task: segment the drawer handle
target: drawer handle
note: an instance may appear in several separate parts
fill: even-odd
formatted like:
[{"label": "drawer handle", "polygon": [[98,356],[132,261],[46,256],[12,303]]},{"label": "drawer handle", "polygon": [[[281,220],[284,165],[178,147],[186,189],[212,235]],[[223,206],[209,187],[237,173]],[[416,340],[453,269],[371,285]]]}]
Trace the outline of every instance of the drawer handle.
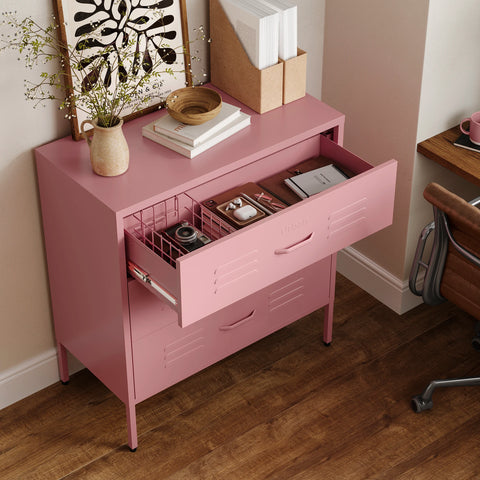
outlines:
[{"label": "drawer handle", "polygon": [[248,316],[230,325],[220,326],[219,329],[221,331],[230,331],[246,323],[254,317],[255,311],[254,309]]},{"label": "drawer handle", "polygon": [[306,238],[291,246],[286,248],[280,249],[275,250],[274,252],[276,255],[287,254],[291,253],[297,249],[302,247],[306,245],[312,241],[314,237],[314,232],[311,232]]},{"label": "drawer handle", "polygon": [[171,303],[174,305],[178,304],[176,298],[167,291],[161,287],[158,283],[151,279],[148,273],[144,271],[139,267],[130,261],[128,261],[128,268],[129,272],[133,274],[137,278],[149,285],[159,293]]}]

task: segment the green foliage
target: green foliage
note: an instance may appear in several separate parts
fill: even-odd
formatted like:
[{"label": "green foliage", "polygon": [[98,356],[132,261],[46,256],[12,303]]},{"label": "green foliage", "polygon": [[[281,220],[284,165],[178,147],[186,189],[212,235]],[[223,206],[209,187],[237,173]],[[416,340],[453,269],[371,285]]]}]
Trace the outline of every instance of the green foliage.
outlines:
[{"label": "green foliage", "polygon": [[[30,17],[18,20],[15,12],[3,12],[0,33],[0,52],[11,50],[18,52],[18,60],[24,63],[27,69],[40,72],[38,82],[25,81],[25,97],[37,106],[42,104],[47,100],[55,100],[59,102],[59,108],[66,111],[65,118],[71,119],[77,111],[83,111],[92,119],[97,118],[100,125],[107,127],[117,123],[125,110],[136,111],[146,107],[151,101],[157,86],[163,85],[165,75],[174,76],[185,71],[176,64],[166,63],[166,59],[162,58],[162,51],[174,51],[166,45],[161,45],[153,53],[153,58],[147,50],[142,58],[138,50],[138,39],[132,38],[117,45],[99,46],[94,37],[95,25],[91,25],[88,35],[80,39],[75,46],[65,44],[60,39],[60,27],[54,18],[45,28]],[[197,39],[205,39],[202,26]],[[183,54],[184,45],[178,47],[178,54]],[[46,69],[45,64],[52,64],[53,68]]]}]

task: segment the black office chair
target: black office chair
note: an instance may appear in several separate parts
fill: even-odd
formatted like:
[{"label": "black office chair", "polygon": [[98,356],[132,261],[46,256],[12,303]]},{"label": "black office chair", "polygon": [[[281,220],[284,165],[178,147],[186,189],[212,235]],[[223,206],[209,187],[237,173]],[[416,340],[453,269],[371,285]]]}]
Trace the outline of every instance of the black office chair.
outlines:
[{"label": "black office chair", "polygon": [[[426,304],[435,305],[448,300],[480,321],[480,197],[470,202],[466,201],[437,184],[431,183],[424,189],[424,198],[433,205],[434,221],[424,228],[420,236],[409,280],[410,290],[415,294],[421,296]],[[480,385],[480,377],[433,380],[422,393],[412,398],[412,409],[418,413],[432,408],[432,396],[435,389],[440,387]],[[423,260],[427,239],[432,232],[434,233],[432,248],[428,262]],[[480,351],[480,323],[477,323],[476,336],[472,341],[473,347]],[[418,289],[417,282],[420,269],[424,269],[425,274],[422,286]]]}]

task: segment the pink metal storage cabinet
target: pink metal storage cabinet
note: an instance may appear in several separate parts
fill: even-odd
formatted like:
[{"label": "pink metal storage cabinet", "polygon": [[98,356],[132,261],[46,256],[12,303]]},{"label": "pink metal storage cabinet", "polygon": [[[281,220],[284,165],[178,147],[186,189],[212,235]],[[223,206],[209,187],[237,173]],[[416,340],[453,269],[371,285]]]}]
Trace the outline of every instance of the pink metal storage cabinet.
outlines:
[{"label": "pink metal storage cabinet", "polygon": [[[344,115],[308,95],[302,99],[262,115],[242,107],[252,118],[252,125],[191,161],[141,136],[141,126],[151,122],[158,113],[129,122],[124,128],[131,155],[129,170],[122,176],[111,178],[99,177],[91,172],[87,143],[65,138],[36,149],[36,157],[53,312],[62,381],[68,381],[67,349],[126,404],[129,445],[132,450],[137,447],[135,405],[148,397],[257,340],[317,309],[325,307],[324,342],[331,342],[336,260],[338,250],[391,224],[397,163],[392,159],[375,168],[342,148]],[[327,156],[354,172],[354,176],[343,183],[240,230],[228,234],[197,250],[178,258],[175,267],[151,250],[138,234],[138,220],[156,207],[185,198],[197,204],[236,185],[259,180],[319,154]],[[128,274],[128,263],[146,273],[157,289]],[[222,94],[225,102],[239,104],[234,99]]]}]

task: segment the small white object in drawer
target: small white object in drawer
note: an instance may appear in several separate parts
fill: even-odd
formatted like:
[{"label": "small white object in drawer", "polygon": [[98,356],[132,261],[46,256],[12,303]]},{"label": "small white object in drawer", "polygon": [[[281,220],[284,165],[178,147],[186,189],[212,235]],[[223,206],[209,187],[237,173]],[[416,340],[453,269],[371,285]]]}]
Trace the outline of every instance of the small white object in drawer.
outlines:
[{"label": "small white object in drawer", "polygon": [[241,221],[245,221],[256,216],[257,212],[255,208],[250,205],[246,205],[242,207],[237,209],[233,212],[234,216]]}]

